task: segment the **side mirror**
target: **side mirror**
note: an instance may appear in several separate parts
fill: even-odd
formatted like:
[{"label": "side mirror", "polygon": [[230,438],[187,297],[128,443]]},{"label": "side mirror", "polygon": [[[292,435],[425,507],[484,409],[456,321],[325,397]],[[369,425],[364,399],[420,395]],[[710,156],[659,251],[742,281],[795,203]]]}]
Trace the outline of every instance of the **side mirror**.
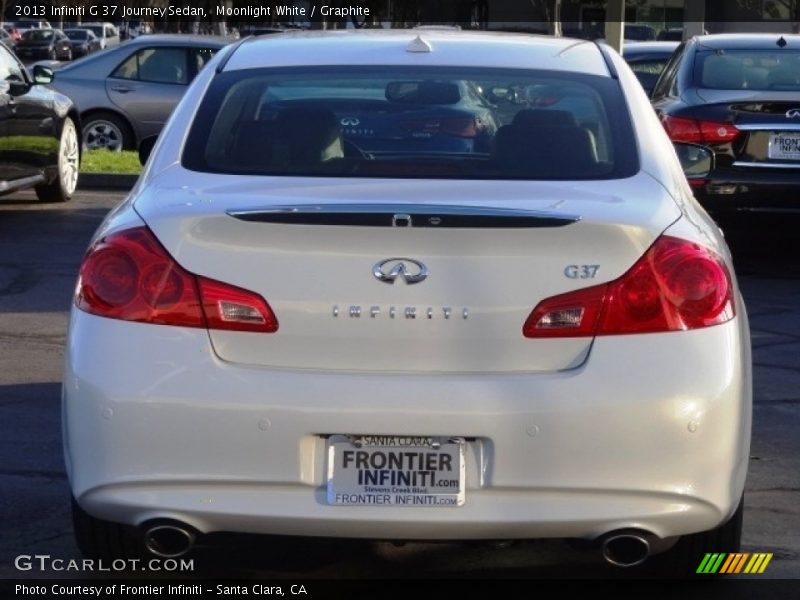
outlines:
[{"label": "side mirror", "polygon": [[674,146],[685,175],[691,184],[697,185],[703,183],[714,169],[714,154],[712,150],[707,147],[695,144],[676,142]]},{"label": "side mirror", "polygon": [[53,70],[49,67],[41,65],[35,65],[33,68],[33,77],[34,83],[39,85],[48,84],[53,81],[55,76]]},{"label": "side mirror", "polygon": [[158,138],[157,134],[142,139],[139,145],[138,150],[139,159],[140,163],[144,166],[147,161]]},{"label": "side mirror", "polygon": [[24,79],[21,79],[15,76],[13,76],[6,80],[10,88],[8,93],[13,96],[22,95],[26,93],[30,90],[31,86],[29,82]]}]

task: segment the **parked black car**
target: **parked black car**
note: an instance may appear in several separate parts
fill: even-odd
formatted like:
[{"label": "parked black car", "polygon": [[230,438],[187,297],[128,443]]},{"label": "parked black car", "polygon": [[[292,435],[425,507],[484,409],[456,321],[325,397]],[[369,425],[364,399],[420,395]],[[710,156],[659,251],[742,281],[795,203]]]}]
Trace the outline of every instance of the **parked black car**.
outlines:
[{"label": "parked black car", "polygon": [[623,48],[623,57],[632,69],[647,93],[651,92],[668,61],[679,44],[675,42],[634,42],[625,44]]},{"label": "parked black car", "polygon": [[672,28],[665,29],[659,32],[657,37],[657,41],[680,41],[683,39],[684,31],[682,27],[678,27]]},{"label": "parked black car", "polygon": [[657,36],[656,31],[652,26],[639,24],[626,24],[624,27],[624,39],[630,41],[639,41],[643,42],[650,41],[655,41]]},{"label": "parked black car", "polygon": [[64,33],[69,39],[71,44],[72,54],[74,58],[80,57],[101,49],[101,43],[99,39],[91,30],[79,28],[64,29]]},{"label": "parked black car", "polygon": [[[70,99],[31,79],[23,65],[5,46],[0,45],[0,194],[33,187],[41,201],[60,202],[70,200],[77,183],[80,155],[78,114]],[[41,68],[36,66],[34,73],[40,72]]]},{"label": "parked black car", "polygon": [[708,180],[696,183],[696,197],[718,220],[739,212],[800,215],[800,36],[771,34],[728,34],[696,37],[681,45],[670,60],[651,94],[651,101],[672,141],[698,143],[714,149],[716,165]]},{"label": "parked black car", "polygon": [[17,56],[24,59],[72,60],[72,47],[69,38],[59,29],[31,29],[24,32],[15,49]]}]

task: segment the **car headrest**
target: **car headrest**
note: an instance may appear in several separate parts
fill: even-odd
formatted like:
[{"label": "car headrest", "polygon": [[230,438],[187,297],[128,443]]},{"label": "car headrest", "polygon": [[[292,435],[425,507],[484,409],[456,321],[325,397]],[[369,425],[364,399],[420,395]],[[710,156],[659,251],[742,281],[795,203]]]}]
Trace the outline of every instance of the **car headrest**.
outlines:
[{"label": "car headrest", "polygon": [[727,89],[732,90],[743,89],[745,85],[744,65],[741,59],[722,55],[711,55],[703,62],[702,83],[703,87],[715,89]]},{"label": "car headrest", "polygon": [[770,71],[767,77],[767,83],[771,88],[787,86],[788,87],[795,87],[800,85],[800,68],[797,66],[789,64],[781,64],[780,66]]},{"label": "car headrest", "polygon": [[331,110],[320,108],[293,107],[282,110],[277,116],[275,122],[275,133],[276,137],[274,149],[276,154],[282,154],[284,161],[316,164],[344,157],[342,134],[335,115]]},{"label": "car headrest", "polygon": [[495,137],[494,160],[498,169],[512,176],[527,177],[568,178],[585,175],[598,167],[598,157],[592,134],[587,130],[581,127],[545,126],[540,127],[508,125],[500,128]]}]

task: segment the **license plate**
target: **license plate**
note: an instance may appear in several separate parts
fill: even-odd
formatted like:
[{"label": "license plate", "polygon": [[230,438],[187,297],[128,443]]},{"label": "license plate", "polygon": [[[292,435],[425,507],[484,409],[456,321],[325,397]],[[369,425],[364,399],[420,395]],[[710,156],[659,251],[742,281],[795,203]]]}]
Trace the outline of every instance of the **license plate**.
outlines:
[{"label": "license plate", "polygon": [[769,159],[800,160],[800,133],[776,133],[770,135],[768,154]]},{"label": "license plate", "polygon": [[328,439],[327,492],[328,505],[380,506],[455,507],[463,505],[465,500],[464,438],[447,438],[404,436],[357,436],[335,435]]}]

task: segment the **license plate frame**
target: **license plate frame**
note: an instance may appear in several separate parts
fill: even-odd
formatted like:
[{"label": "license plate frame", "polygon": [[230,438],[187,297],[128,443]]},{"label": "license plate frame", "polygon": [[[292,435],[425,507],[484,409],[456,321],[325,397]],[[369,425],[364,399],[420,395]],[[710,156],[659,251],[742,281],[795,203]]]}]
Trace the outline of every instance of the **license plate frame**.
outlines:
[{"label": "license plate frame", "polygon": [[[770,133],[768,147],[768,159],[773,160],[800,161],[800,132],[776,132]],[[794,146],[795,150],[786,150],[786,145]],[[790,140],[788,144],[782,140]]]},{"label": "license plate frame", "polygon": [[466,500],[465,489],[466,478],[465,439],[459,437],[369,435],[330,435],[327,442],[327,465],[326,498],[329,506],[373,506],[451,508],[463,506]]}]

